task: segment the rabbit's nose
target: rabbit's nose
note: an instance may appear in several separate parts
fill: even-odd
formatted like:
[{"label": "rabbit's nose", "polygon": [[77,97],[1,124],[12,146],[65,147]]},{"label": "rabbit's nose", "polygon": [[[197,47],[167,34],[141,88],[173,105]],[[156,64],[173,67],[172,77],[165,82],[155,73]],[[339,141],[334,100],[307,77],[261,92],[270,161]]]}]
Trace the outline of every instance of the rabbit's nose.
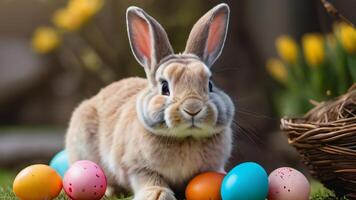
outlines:
[{"label": "rabbit's nose", "polygon": [[183,102],[182,107],[184,112],[193,117],[194,116],[196,115],[202,110],[203,106],[203,102],[201,100],[195,99],[188,99]]}]

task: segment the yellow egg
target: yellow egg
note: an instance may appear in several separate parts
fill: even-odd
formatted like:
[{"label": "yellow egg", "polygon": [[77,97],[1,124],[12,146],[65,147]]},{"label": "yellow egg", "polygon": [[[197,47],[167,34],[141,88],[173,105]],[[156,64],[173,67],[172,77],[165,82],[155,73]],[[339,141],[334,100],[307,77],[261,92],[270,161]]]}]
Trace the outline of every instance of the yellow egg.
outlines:
[{"label": "yellow egg", "polygon": [[49,200],[53,199],[58,196],[62,188],[62,183],[60,175],[56,171],[50,167],[46,165],[40,164],[35,164],[37,165],[32,165],[22,170],[16,177],[13,183],[13,190],[17,197],[18,197],[22,200]]}]

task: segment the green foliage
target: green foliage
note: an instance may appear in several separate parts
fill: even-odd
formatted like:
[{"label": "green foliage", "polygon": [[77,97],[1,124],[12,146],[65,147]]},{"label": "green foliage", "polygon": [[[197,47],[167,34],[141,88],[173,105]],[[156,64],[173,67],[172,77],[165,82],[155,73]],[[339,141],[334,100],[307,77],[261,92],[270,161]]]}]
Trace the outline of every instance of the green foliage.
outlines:
[{"label": "green foliage", "polygon": [[273,98],[275,108],[281,116],[301,116],[314,106],[309,102],[312,100],[319,102],[328,100],[345,93],[350,86],[356,81],[356,52],[350,51],[345,47],[345,43],[354,47],[356,44],[352,44],[351,38],[356,36],[356,31],[351,32],[345,36],[339,33],[349,29],[348,25],[337,24],[333,33],[327,35],[323,35],[316,33],[308,33],[303,36],[300,43],[288,36],[282,36],[276,39],[276,45],[279,55],[279,59],[270,59],[266,66],[269,73],[279,84],[279,89],[274,91]]},{"label": "green foliage", "polygon": [[15,174],[11,172],[6,170],[0,169],[0,187],[5,186],[5,187],[8,186],[12,184],[12,180],[14,179],[15,175]]},{"label": "green foliage", "polygon": [[326,188],[320,183],[316,181],[311,181],[311,191],[310,200],[346,200],[348,199],[344,197],[340,198],[336,197],[334,193],[328,189]]}]

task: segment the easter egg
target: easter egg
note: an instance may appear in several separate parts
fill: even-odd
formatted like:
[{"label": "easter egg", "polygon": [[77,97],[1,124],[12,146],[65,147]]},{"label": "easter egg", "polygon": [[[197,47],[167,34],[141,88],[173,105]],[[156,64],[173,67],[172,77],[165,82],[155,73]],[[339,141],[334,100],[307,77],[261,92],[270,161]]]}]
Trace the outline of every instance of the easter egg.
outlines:
[{"label": "easter egg", "polygon": [[54,169],[59,173],[62,178],[67,170],[68,170],[69,166],[68,156],[65,150],[62,150],[55,155],[50,162],[50,166]]},{"label": "easter egg", "polygon": [[65,174],[63,180],[63,187],[66,193],[71,199],[84,200],[98,200],[102,198],[106,191],[107,183],[106,177],[102,169],[95,163],[91,161],[86,160],[82,160],[74,163],[68,170]]},{"label": "easter egg", "polygon": [[13,191],[18,198],[25,200],[53,199],[58,196],[62,188],[62,183],[60,175],[56,171],[50,167],[46,165],[40,164],[35,164],[37,165],[32,165],[22,170],[16,177],[13,183]]},{"label": "easter egg", "polygon": [[265,200],[268,192],[268,179],[267,174],[263,167],[256,163],[252,162],[245,162],[235,167],[227,174],[223,180],[221,190],[221,195],[223,200]]},{"label": "easter egg", "polygon": [[310,192],[310,185],[306,177],[300,172],[295,169],[288,167],[282,167],[272,171],[268,178],[269,180],[269,187],[268,200],[282,200],[286,199],[301,200],[308,200]]},{"label": "easter egg", "polygon": [[212,199],[213,200],[219,200],[221,199],[220,190],[222,181],[225,175],[225,174],[214,172],[207,172],[199,175],[193,178],[189,183],[187,187],[185,192],[186,198],[186,200],[204,200],[204,199],[208,200]]}]

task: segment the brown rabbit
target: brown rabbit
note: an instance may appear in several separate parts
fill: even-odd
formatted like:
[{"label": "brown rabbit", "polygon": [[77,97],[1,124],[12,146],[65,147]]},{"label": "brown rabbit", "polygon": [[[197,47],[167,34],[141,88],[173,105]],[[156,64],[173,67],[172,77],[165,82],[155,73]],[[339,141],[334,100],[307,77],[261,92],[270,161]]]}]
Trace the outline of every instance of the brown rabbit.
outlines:
[{"label": "brown rabbit", "polygon": [[84,159],[91,160],[102,166],[108,178],[109,185],[122,188],[134,192],[134,200],[176,200],[174,192],[179,193],[193,176],[204,171],[224,171],[224,166],[230,155],[232,143],[232,135],[231,124],[234,114],[234,106],[230,98],[223,91],[212,85],[210,68],[221,53],[226,36],[229,18],[229,7],[225,4],[219,4],[203,16],[194,26],[190,34],[184,53],[180,54],[174,54],[165,32],[159,23],[141,9],[136,7],[128,7],[127,12],[127,26],[129,39],[134,56],[143,67],[146,73],[147,79],[139,78],[129,78],[113,83],[100,91],[97,95],[85,101],[74,111],[66,137],[66,147],[71,163]]}]

